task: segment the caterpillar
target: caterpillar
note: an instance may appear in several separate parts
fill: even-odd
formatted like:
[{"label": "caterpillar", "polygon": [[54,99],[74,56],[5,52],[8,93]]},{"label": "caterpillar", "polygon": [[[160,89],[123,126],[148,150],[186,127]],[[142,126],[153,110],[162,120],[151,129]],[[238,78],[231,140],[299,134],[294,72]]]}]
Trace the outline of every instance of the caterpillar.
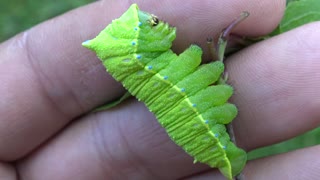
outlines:
[{"label": "caterpillar", "polygon": [[172,43],[176,36],[176,28],[163,21],[159,20],[156,16],[139,10],[138,5],[134,4],[119,18],[115,20],[97,35],[94,39],[83,42],[83,46],[95,52],[107,70],[117,81],[121,82],[126,89],[140,101],[144,102],[148,108],[156,117],[161,125],[165,129],[172,140],[194,158],[194,162],[201,162],[218,169],[227,179],[231,179],[242,171],[247,159],[246,152],[238,147],[231,141],[225,125],[229,123],[237,116],[237,109],[235,105],[228,103],[228,100],[233,93],[233,88],[220,80],[225,67],[222,60],[200,65],[202,52],[201,48],[196,45],[192,45],[183,52],[178,55],[171,50]]}]

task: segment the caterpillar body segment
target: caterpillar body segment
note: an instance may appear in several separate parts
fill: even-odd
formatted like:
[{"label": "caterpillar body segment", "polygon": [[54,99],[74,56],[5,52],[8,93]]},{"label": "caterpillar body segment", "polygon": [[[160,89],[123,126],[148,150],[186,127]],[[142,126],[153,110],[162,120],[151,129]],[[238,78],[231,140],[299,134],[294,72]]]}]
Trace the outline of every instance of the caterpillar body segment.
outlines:
[{"label": "caterpillar body segment", "polygon": [[137,5],[133,4],[120,18],[113,21],[95,38],[82,44],[96,53],[109,73],[117,80],[121,82],[126,89],[139,100],[144,102],[150,111],[154,113],[160,123],[166,130],[171,139],[182,148],[197,161],[208,164],[209,166],[218,168],[224,176],[230,179],[240,173],[246,163],[246,153],[231,142],[225,126],[233,120],[237,114],[237,107],[227,102],[233,92],[232,87],[219,81],[224,70],[224,65],[222,61],[216,61],[208,64],[200,65],[202,52],[200,47],[192,45],[182,53],[178,55],[170,50],[172,42],[175,38],[175,28],[162,21],[158,20],[155,16],[139,10]]}]

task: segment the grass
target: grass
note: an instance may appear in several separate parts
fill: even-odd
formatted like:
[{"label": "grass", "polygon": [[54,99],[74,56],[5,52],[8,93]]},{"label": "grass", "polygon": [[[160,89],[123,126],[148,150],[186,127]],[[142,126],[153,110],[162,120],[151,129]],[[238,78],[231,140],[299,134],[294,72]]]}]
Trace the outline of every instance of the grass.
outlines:
[{"label": "grass", "polygon": [[315,145],[320,144],[320,128],[317,128],[304,134],[289,140],[273,145],[266,147],[260,148],[253,151],[249,152],[248,157],[248,159],[255,159],[259,158],[276,154],[284,153],[290,151],[298,149]]},{"label": "grass", "polygon": [[[30,1],[22,0],[11,0],[9,1],[0,1],[0,22],[1,26],[0,31],[0,42],[5,40],[20,32],[33,26],[47,19],[51,18],[69,10],[91,2],[94,0],[76,0],[72,1],[52,0],[34,0]],[[287,152],[288,151],[318,144],[320,143],[320,134],[320,128],[318,128],[305,134],[290,140],[274,145],[267,147],[261,148],[253,151],[249,153],[249,159],[253,159],[270,155]],[[295,1],[293,0],[287,0],[290,1]]]}]

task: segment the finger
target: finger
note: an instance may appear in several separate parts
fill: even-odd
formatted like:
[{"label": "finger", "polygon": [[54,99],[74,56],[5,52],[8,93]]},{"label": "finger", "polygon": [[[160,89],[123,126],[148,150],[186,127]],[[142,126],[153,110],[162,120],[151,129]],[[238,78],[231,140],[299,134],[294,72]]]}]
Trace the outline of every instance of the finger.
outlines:
[{"label": "finger", "polygon": [[61,180],[68,179],[93,179],[97,180],[101,179],[176,179],[182,175],[191,174],[208,167],[200,164],[193,164],[193,159],[183,152],[183,150],[173,143],[169,138],[151,113],[147,110],[143,104],[133,99],[130,99],[119,106],[111,110],[94,114],[74,123],[58,136],[33,154],[30,157],[19,162],[17,168],[20,176],[26,179],[40,180],[41,179],[57,179]]},{"label": "finger", "polygon": [[236,138],[238,139],[239,145],[250,150],[259,147],[279,142],[296,136],[319,126],[320,122],[320,113],[319,111],[320,99],[318,94],[320,90],[320,52],[320,35],[313,30],[320,28],[320,23],[313,23],[259,43],[237,54],[229,59],[228,69],[230,80],[235,89],[235,94],[233,100],[240,110],[237,118],[234,122]]},{"label": "finger", "polygon": [[[106,73],[94,54],[81,47],[81,42],[96,35],[101,29],[113,19],[120,16],[129,5],[125,3],[101,1],[100,2],[84,7],[42,24],[2,44],[0,52],[1,61],[0,80],[3,84],[0,88],[0,92],[3,96],[0,111],[2,115],[0,123],[0,160],[13,160],[23,156],[43,142],[67,124],[71,120],[105,101],[113,99],[123,92],[120,85],[115,83]],[[181,20],[189,17],[191,11],[176,10],[166,11],[166,8],[153,8],[162,5],[158,3],[151,7],[150,1],[144,1],[140,4],[148,10],[156,10],[165,18],[179,17],[179,20],[171,20],[179,24]],[[278,1],[273,1],[250,19],[260,19],[259,13],[272,12],[278,16],[272,16],[272,23],[259,27],[255,34],[260,31],[264,32],[263,27],[273,26],[275,22],[279,21],[282,11]],[[206,6],[200,7],[194,17],[199,20],[199,24],[205,23],[206,19],[200,17],[204,15],[201,10],[219,13],[222,11],[212,11],[219,7],[209,0]],[[234,18],[234,14],[238,14],[238,8],[231,8],[229,13],[218,25],[224,25]],[[254,7],[260,7],[258,3],[247,2],[240,5],[245,9],[254,11]],[[186,30],[187,26],[181,26],[182,34],[191,34],[191,29]],[[163,5],[174,5],[179,1],[165,1]],[[229,1],[230,7],[237,7],[238,1]],[[192,1],[191,6],[199,2]],[[221,29],[210,31],[214,33]],[[218,5],[223,6],[219,1]]]},{"label": "finger", "polygon": [[0,162],[0,179],[7,180],[15,180],[17,179],[17,175],[15,169],[12,165],[5,163]]},{"label": "finger", "polygon": [[320,170],[319,166],[320,164],[319,154],[320,146],[314,146],[316,147],[311,147],[287,153],[265,158],[256,160],[249,163],[244,173],[249,179],[269,179],[266,177],[271,177],[271,179],[288,179],[297,180],[304,179],[315,180],[319,178]]},{"label": "finger", "polygon": [[204,59],[208,58],[206,39],[209,37],[217,37],[224,28],[228,25],[244,11],[248,11],[251,15],[234,30],[234,33],[249,36],[261,36],[271,32],[279,23],[285,9],[286,1],[267,1],[255,2],[227,0],[228,1],[203,1],[200,3],[197,1],[189,1],[186,3],[183,1],[158,1],[147,3],[141,3],[141,9],[151,12],[157,15],[162,19],[177,27],[177,38],[174,42],[174,49],[179,53],[188,47],[191,43],[195,43],[201,46],[204,51]]},{"label": "finger", "polygon": [[[107,75],[99,60],[95,59],[89,60],[89,55],[94,56],[80,46],[84,36],[90,32],[84,27],[83,20],[88,23],[89,19],[87,15],[79,15],[85,11],[91,12],[92,6],[74,11],[55,19],[48,21],[6,42],[0,46],[0,80],[2,84],[0,87],[0,92],[2,95],[0,106],[1,121],[0,122],[0,159],[5,160],[14,160],[24,155],[54,134],[71,120],[105,101],[111,100],[123,92],[120,85]],[[81,16],[88,18],[81,18]]]},{"label": "finger", "polygon": [[[244,171],[244,179],[257,179],[261,180],[280,179],[300,180],[302,179],[315,180],[319,179],[320,171],[320,161],[319,157],[320,153],[320,146],[315,146],[283,154],[277,155],[256,160],[249,162]],[[219,176],[218,172],[210,172],[200,175],[196,175],[192,177],[185,179],[188,180],[207,180],[207,179]]]}]

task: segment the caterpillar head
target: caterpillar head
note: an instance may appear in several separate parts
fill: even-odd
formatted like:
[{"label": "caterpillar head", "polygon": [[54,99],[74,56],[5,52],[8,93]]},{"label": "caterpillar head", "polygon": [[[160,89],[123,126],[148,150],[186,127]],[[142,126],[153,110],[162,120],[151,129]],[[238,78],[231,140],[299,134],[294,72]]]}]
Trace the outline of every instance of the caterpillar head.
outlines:
[{"label": "caterpillar head", "polygon": [[176,29],[174,27],[170,27],[166,22],[160,20],[155,16],[146,12],[140,11],[137,5],[133,4],[119,19],[113,20],[111,24],[106,27],[97,37],[91,40],[85,41],[82,45],[96,52],[100,59],[106,59],[110,57],[121,56],[121,55],[132,54],[139,52],[153,52],[166,51],[171,48],[172,42],[175,38],[175,33]]}]

